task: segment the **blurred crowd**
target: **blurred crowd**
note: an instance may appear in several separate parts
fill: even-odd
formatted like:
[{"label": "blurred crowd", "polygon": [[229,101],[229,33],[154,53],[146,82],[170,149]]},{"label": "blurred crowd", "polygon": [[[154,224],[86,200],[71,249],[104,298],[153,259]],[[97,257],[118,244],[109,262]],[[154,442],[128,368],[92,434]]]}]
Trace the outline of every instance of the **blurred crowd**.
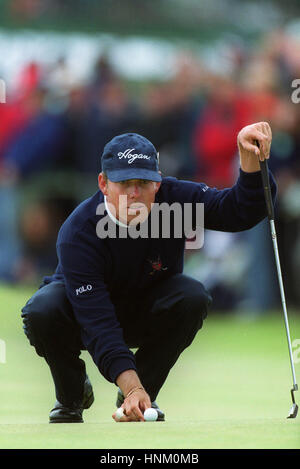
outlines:
[{"label": "blurred crowd", "polygon": [[[240,168],[237,150],[237,135],[242,126],[261,121],[268,121],[272,128],[273,140],[269,165],[278,182],[278,196],[276,208],[276,224],[283,273],[288,303],[296,307],[300,305],[300,293],[297,283],[300,266],[300,159],[300,105],[292,102],[292,81],[300,76],[299,45],[282,31],[275,31],[263,39],[256,47],[244,48],[233,45],[230,53],[232,66],[230,72],[212,71],[197,57],[183,51],[178,54],[176,72],[170,80],[147,82],[138,85],[126,82],[110,64],[109,55],[101,55],[87,82],[77,82],[70,71],[67,58],[63,57],[49,67],[41,63],[28,63],[21,72],[16,87],[9,94],[5,105],[0,105],[0,278],[1,282],[38,284],[42,277],[55,269],[57,261],[55,247],[56,236],[62,222],[80,201],[97,191],[97,175],[101,170],[100,158],[104,145],[115,135],[129,131],[143,134],[153,142],[160,154],[160,164],[163,175],[204,182],[210,186],[219,188],[230,187],[235,183]],[[233,234],[206,231],[204,246],[200,251],[186,251],[185,271],[203,281],[213,294],[215,310],[263,312],[279,306],[278,288],[268,225],[266,221],[246,232]]]}]

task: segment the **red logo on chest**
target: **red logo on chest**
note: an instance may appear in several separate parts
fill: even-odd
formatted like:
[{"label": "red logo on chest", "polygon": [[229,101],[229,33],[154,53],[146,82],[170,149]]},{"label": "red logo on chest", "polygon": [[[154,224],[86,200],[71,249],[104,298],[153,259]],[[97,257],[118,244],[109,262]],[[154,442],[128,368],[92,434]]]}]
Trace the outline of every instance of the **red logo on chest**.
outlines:
[{"label": "red logo on chest", "polygon": [[150,275],[153,275],[155,272],[167,270],[167,267],[163,267],[162,264],[162,262],[159,255],[157,259],[153,261],[154,260],[149,260],[149,261],[151,265],[153,270],[150,273]]}]

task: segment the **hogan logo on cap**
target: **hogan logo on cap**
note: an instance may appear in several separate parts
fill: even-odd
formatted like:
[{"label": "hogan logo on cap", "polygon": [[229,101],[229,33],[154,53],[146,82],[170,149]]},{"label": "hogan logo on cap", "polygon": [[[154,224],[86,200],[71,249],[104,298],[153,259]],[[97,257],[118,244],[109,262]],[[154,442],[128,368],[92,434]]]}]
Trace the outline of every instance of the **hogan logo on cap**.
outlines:
[{"label": "hogan logo on cap", "polygon": [[140,179],[161,182],[162,178],[159,172],[158,161],[158,153],[152,143],[147,139],[141,135],[134,133],[127,133],[115,137],[105,145],[102,157],[102,170],[112,182],[118,182],[133,179]]}]

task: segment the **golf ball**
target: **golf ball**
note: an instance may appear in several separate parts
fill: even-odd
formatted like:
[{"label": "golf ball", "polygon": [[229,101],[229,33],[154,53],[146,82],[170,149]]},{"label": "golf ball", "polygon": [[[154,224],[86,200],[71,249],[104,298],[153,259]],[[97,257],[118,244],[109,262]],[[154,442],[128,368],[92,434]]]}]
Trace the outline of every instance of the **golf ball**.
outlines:
[{"label": "golf ball", "polygon": [[119,421],[124,415],[123,408],[121,407],[119,408],[118,408],[115,414],[115,416]]},{"label": "golf ball", "polygon": [[152,408],[149,408],[145,410],[144,415],[145,421],[156,421],[158,417],[158,414],[156,410]]}]

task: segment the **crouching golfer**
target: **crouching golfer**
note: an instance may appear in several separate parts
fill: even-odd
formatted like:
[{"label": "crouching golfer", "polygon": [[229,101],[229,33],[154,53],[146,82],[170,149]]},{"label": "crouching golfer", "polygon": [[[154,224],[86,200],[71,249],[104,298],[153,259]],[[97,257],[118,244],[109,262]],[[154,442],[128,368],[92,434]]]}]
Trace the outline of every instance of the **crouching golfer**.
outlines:
[{"label": "crouching golfer", "polygon": [[[82,412],[93,404],[94,397],[92,387],[87,375],[84,361],[80,357],[81,350],[88,350],[100,372],[107,380],[117,386],[117,407],[122,406],[125,414],[120,421],[144,421],[143,412],[151,406],[157,409],[159,422],[166,418],[155,401],[171,369],[181,354],[192,342],[204,321],[212,298],[200,282],[183,274],[183,264],[186,235],[185,231],[180,237],[175,231],[183,224],[176,214],[169,218],[170,231],[167,237],[156,219],[151,217],[157,203],[166,207],[176,203],[183,208],[186,203],[192,208],[191,227],[195,230],[196,208],[203,203],[205,229],[233,232],[246,230],[256,225],[266,216],[266,212],[259,161],[269,157],[271,141],[271,129],[267,123],[257,123],[243,128],[237,136],[241,171],[234,187],[221,190],[207,187],[204,183],[197,183],[161,176],[158,164],[158,154],[152,143],[142,136],[132,133],[116,136],[105,146],[102,156],[102,171],[98,177],[99,190],[75,209],[60,228],[57,241],[58,266],[54,274],[43,279],[43,283],[22,309],[22,315],[25,333],[39,356],[44,357],[50,369],[55,386],[56,402],[50,413],[50,423],[83,422]],[[150,225],[153,230],[146,235],[135,236],[133,232],[137,233]],[[275,198],[276,185],[270,173],[272,193]],[[130,348],[137,349],[135,355]],[[117,420],[115,413],[111,416]]]}]

